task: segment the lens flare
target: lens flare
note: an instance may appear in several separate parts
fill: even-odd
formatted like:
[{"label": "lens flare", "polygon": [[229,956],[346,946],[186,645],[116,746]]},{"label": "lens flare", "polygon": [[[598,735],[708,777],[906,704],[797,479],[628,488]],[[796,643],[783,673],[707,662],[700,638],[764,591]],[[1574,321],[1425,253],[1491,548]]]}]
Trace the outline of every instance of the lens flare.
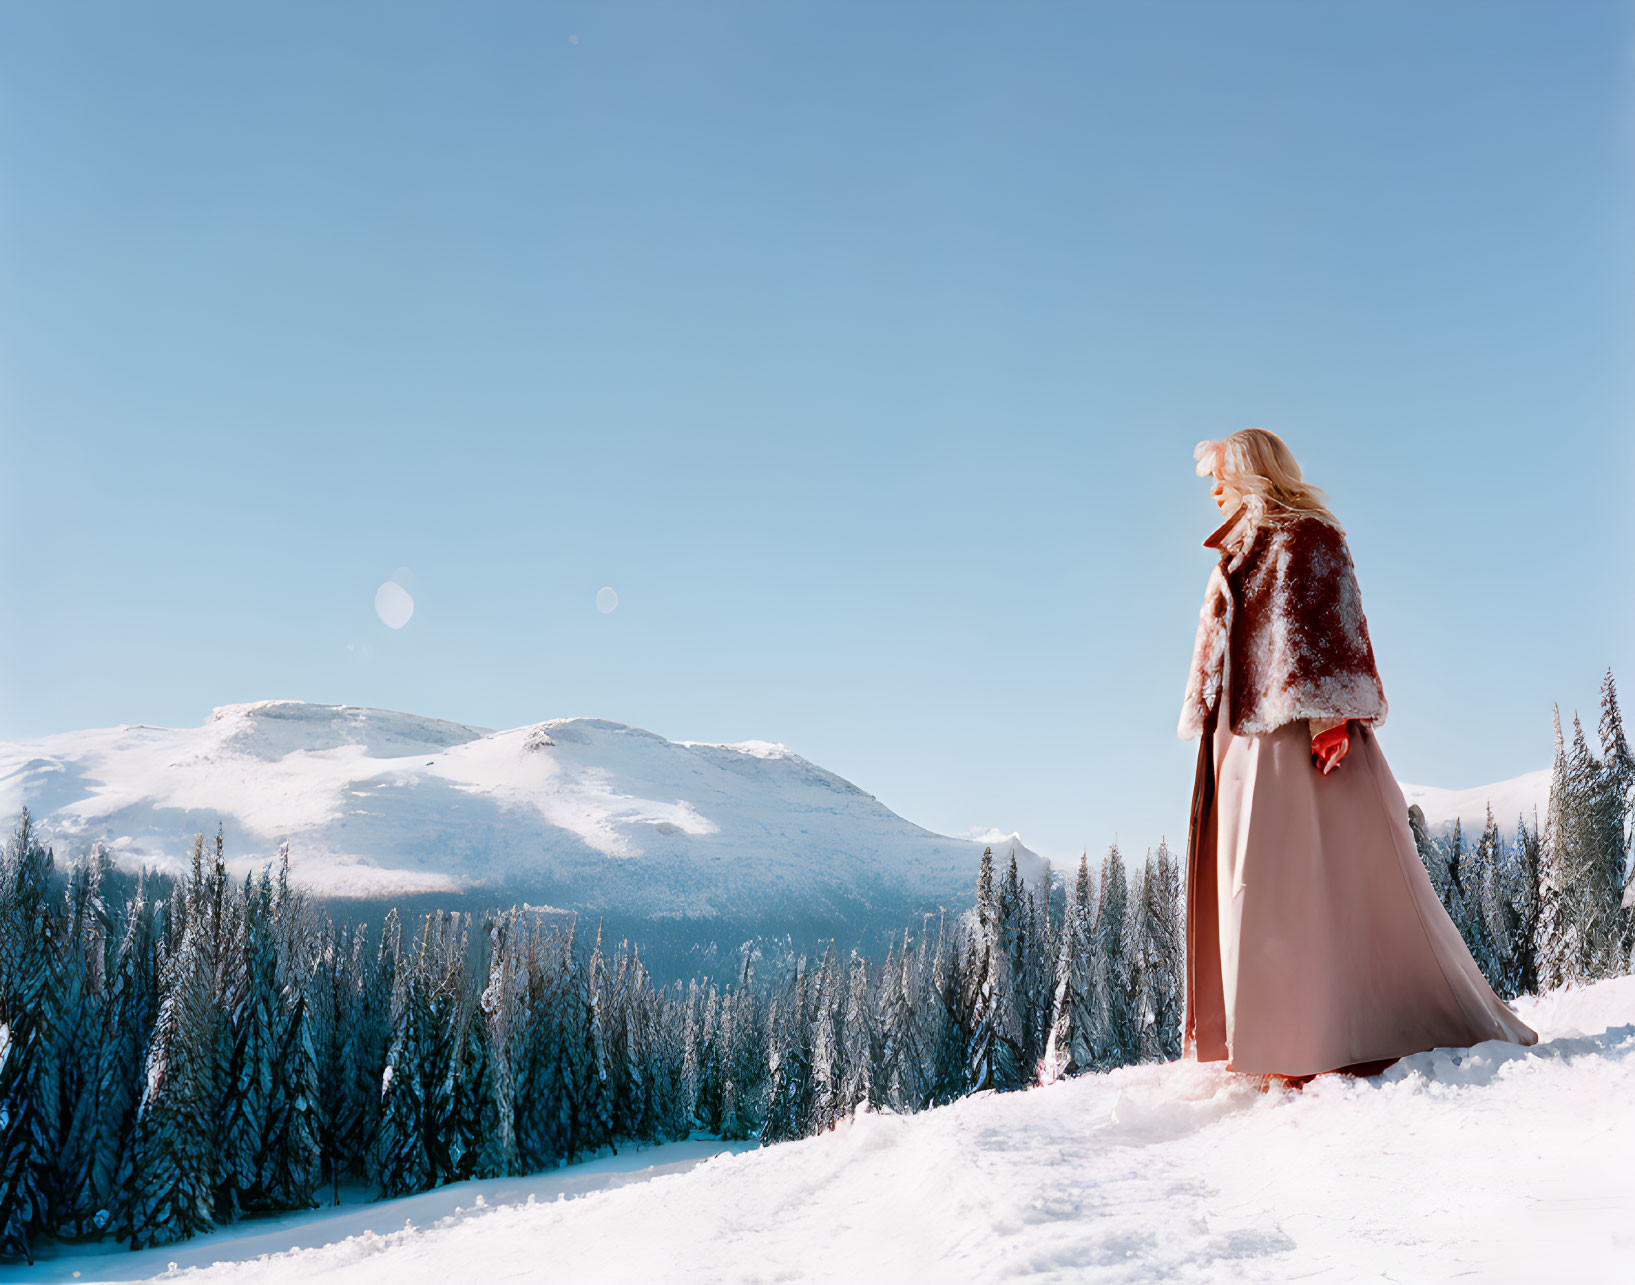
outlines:
[{"label": "lens flare", "polygon": [[394,580],[388,580],[377,589],[374,602],[376,612],[384,624],[395,630],[400,629],[408,623],[414,612],[414,601],[410,593]]}]

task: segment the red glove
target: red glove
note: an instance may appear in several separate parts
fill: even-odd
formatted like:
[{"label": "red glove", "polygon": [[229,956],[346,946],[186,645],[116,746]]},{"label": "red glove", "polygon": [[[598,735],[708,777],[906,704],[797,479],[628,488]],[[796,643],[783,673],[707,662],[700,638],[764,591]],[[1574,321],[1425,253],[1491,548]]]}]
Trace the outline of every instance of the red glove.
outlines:
[{"label": "red glove", "polygon": [[1342,724],[1318,734],[1312,741],[1312,753],[1314,765],[1320,768],[1321,772],[1326,775],[1336,767],[1349,751],[1349,740],[1346,724]]}]

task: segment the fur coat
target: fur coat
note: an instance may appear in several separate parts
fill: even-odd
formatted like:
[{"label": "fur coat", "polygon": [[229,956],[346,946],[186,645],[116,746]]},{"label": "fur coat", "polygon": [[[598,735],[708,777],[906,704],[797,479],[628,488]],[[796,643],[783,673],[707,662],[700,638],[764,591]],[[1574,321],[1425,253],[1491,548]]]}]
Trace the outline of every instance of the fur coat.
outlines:
[{"label": "fur coat", "polygon": [[1211,572],[1197,630],[1193,657],[1178,732],[1183,739],[1198,736],[1227,679],[1230,731],[1241,736],[1262,735],[1299,718],[1321,722],[1354,718],[1375,727],[1385,722],[1387,704],[1377,670],[1349,551],[1342,532],[1319,518],[1299,515],[1269,516],[1255,524],[1247,508],[1243,508],[1204,542],[1221,553],[1221,561]]}]

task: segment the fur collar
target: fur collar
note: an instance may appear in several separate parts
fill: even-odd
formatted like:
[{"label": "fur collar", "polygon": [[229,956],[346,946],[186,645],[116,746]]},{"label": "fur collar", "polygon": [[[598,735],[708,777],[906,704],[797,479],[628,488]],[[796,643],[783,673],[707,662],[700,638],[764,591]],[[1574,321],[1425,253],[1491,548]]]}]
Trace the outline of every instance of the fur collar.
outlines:
[{"label": "fur collar", "polygon": [[1197,735],[1224,692],[1228,696],[1230,727],[1238,735],[1266,734],[1295,719],[1358,719],[1378,727],[1388,709],[1377,672],[1350,555],[1342,532],[1321,518],[1300,514],[1271,514],[1257,522],[1243,507],[1203,542],[1221,553],[1221,562],[1212,569],[1201,612],[1178,733],[1186,739]]}]

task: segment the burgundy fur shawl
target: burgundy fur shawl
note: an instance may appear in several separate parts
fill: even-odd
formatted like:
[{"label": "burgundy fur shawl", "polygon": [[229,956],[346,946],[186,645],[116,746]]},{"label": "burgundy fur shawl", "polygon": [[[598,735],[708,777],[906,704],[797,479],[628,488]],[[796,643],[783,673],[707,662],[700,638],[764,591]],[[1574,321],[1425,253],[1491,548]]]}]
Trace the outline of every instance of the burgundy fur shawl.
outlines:
[{"label": "burgundy fur shawl", "polygon": [[1211,573],[1199,622],[1179,730],[1181,738],[1197,737],[1222,691],[1223,672],[1229,669],[1230,728],[1238,736],[1264,735],[1293,720],[1357,719],[1377,727],[1386,719],[1387,704],[1377,671],[1350,554],[1340,530],[1311,516],[1268,517],[1255,526],[1243,509],[1204,543],[1221,551],[1221,562]]}]

